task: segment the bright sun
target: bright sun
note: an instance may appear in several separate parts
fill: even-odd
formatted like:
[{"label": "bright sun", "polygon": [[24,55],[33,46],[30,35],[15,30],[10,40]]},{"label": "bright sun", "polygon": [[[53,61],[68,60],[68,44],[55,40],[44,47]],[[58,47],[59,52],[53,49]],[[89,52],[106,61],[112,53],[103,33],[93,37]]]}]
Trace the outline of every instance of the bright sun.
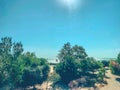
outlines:
[{"label": "bright sun", "polygon": [[69,9],[70,10],[76,9],[78,7],[79,1],[82,1],[80,0],[58,0],[60,5]]}]

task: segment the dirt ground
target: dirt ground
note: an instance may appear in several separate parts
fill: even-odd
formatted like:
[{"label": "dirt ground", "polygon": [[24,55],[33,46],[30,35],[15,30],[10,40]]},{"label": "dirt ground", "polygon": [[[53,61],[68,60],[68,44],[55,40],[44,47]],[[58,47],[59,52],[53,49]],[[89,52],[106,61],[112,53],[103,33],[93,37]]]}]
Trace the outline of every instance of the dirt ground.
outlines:
[{"label": "dirt ground", "polygon": [[[107,79],[108,85],[105,86],[100,89],[101,90],[120,90],[120,76],[115,75],[111,74],[110,70],[108,70],[106,74],[106,76],[109,78]],[[117,80],[116,81],[116,79],[117,79]]]},{"label": "dirt ground", "polygon": [[[77,90],[120,90],[120,76],[115,75],[111,74],[110,70],[107,70],[106,77],[107,75],[106,81],[107,79],[108,84],[102,87],[99,87],[99,89],[89,88],[80,88],[82,89],[78,88],[80,89],[74,89]],[[48,82],[48,86],[47,85],[46,81],[45,83],[41,84],[43,85],[39,87],[43,90],[46,90],[46,87],[48,87],[52,84],[52,82]],[[54,66],[50,66],[50,73],[53,73],[54,72],[53,67]],[[59,89],[58,88],[58,90],[59,90]]]},{"label": "dirt ground", "polygon": [[[50,87],[52,83],[53,82],[46,82],[48,81],[45,82],[41,85],[36,85],[36,88],[39,90],[46,90],[48,88],[50,88]],[[49,76],[54,72],[54,68],[53,70],[54,66],[55,65],[50,65],[50,71]],[[48,89],[48,90],[49,90],[50,89]]]}]

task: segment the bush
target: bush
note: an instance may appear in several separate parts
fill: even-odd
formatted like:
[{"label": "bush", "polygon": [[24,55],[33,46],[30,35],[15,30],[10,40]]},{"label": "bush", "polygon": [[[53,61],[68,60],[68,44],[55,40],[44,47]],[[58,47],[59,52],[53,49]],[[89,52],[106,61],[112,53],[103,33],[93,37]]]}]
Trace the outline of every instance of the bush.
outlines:
[{"label": "bush", "polygon": [[108,67],[109,65],[109,61],[105,60],[104,60],[100,63],[102,63],[104,67]]},{"label": "bush", "polygon": [[77,67],[78,69],[77,64],[75,61],[72,57],[68,57],[63,61],[65,62],[62,62],[58,64],[57,64],[55,69],[56,71],[60,76],[63,81],[67,83],[72,80],[76,78],[77,76]]},{"label": "bush", "polygon": [[[65,44],[58,55],[59,62],[56,66],[55,69],[56,73],[58,73],[60,75],[61,79],[63,82],[68,84],[68,86],[72,88],[80,86],[95,86],[93,85],[97,82],[103,82],[103,80],[105,76],[105,70],[102,63],[100,61],[96,61],[94,58],[88,57],[87,56],[87,55],[84,48],[80,46],[76,45],[72,47],[71,47],[70,43],[66,43],[68,44]],[[99,70],[98,74],[96,74],[97,72]],[[96,73],[94,73],[95,71]]]},{"label": "bush", "polygon": [[20,63],[21,63],[22,75],[22,81],[21,85],[24,86],[24,87],[33,85],[34,86],[36,84],[40,84],[47,79],[49,71],[49,65],[46,59],[42,58],[37,58],[35,55],[35,54],[28,52],[24,54],[19,57]]},{"label": "bush", "polygon": [[[97,77],[95,73],[94,75],[95,70],[98,70],[100,69],[100,71],[99,73],[103,73],[101,74],[104,76],[100,76],[100,74],[99,74],[99,77],[102,79],[102,82],[104,77],[105,77],[105,71],[101,62],[97,61],[96,62],[93,58],[89,58],[88,60],[88,58],[85,60],[75,60],[74,58],[70,57],[66,58],[63,62],[61,62],[57,65],[55,69],[56,71],[60,76],[63,82],[67,82],[68,83],[72,80],[82,77],[86,76],[90,79],[86,80],[88,81],[87,83],[91,82],[94,83],[96,83],[92,80],[96,79],[96,81],[98,77]],[[103,69],[101,69],[100,68],[101,68]],[[92,72],[94,73],[91,73]]]},{"label": "bush", "polygon": [[41,71],[40,73],[41,70],[37,68],[28,68],[24,70],[23,73],[23,83],[22,83],[24,87],[27,86],[33,86],[37,83],[41,84],[42,82],[42,77],[40,75]]},{"label": "bush", "polygon": [[115,61],[111,61],[110,64],[110,68],[112,73],[115,74],[120,75],[120,64]]},{"label": "bush", "polygon": [[60,76],[56,73],[55,72],[53,73],[48,77],[48,81],[50,81],[54,83],[55,83],[59,81],[60,81]]},{"label": "bush", "polygon": [[21,81],[21,70],[20,70],[17,58],[20,56],[23,51],[23,48],[21,42],[14,43],[12,42],[12,38],[8,37],[5,37],[1,39],[0,46],[0,84],[2,84],[2,86],[6,84],[9,84],[12,89],[18,85]]},{"label": "bush", "polygon": [[120,53],[119,53],[116,60],[114,60],[110,61],[110,65],[109,65],[112,73],[115,74],[120,75]]}]

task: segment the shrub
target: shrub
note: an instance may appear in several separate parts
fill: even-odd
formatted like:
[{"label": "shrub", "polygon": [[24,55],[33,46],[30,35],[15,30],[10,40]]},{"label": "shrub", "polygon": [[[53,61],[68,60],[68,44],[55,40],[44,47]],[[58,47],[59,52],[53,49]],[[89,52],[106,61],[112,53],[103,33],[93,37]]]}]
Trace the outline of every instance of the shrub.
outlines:
[{"label": "shrub", "polygon": [[77,76],[77,67],[78,69],[77,64],[75,61],[72,57],[67,57],[64,61],[58,64],[57,64],[55,69],[56,71],[60,76],[63,81],[67,83],[72,80],[76,78]]},{"label": "shrub", "polygon": [[[98,78],[96,74],[93,73],[95,72],[101,68],[103,69],[103,65],[100,61],[96,61],[94,58],[88,57],[87,56],[87,55],[84,48],[80,46],[76,45],[72,47],[71,47],[70,43],[66,43],[68,44],[65,44],[58,55],[60,57],[58,57],[60,61],[56,66],[55,68],[56,74],[57,72],[60,76],[62,81],[68,84],[72,79],[73,81],[77,79],[78,78],[80,78],[77,82],[80,84],[80,83],[83,84],[82,82],[84,82],[85,85],[86,82],[92,85],[96,82],[97,78],[103,79],[101,80],[102,82],[104,77],[105,73],[105,72],[102,71],[100,72],[99,71]],[[72,82],[68,85],[70,85],[70,87],[74,86],[75,83],[76,85],[76,82]],[[86,75],[89,79],[84,78],[86,79],[81,78],[83,77],[85,77]],[[103,76],[100,76],[102,72],[102,74],[104,74]]]},{"label": "shrub", "polygon": [[21,42],[16,42],[18,43],[12,42],[12,38],[8,37],[3,37],[5,38],[1,38],[0,45],[0,84],[4,85],[5,84],[9,84],[12,89],[18,85],[21,81],[21,71],[19,67],[19,64],[17,58],[22,54],[23,50],[23,48]]},{"label": "shrub", "polygon": [[111,61],[110,63],[110,67],[111,71],[113,74],[117,74],[120,75],[120,64],[115,61]]},{"label": "shrub", "polygon": [[109,65],[109,61],[105,60],[103,60],[102,63],[104,67],[108,67]]},{"label": "shrub", "polygon": [[35,55],[35,54],[28,52],[26,53],[25,53],[19,57],[19,59],[21,64],[20,67],[21,65],[22,75],[22,81],[21,85],[24,86],[24,87],[33,85],[34,86],[36,84],[40,84],[47,79],[49,71],[49,65],[46,59],[42,58],[37,58]]}]

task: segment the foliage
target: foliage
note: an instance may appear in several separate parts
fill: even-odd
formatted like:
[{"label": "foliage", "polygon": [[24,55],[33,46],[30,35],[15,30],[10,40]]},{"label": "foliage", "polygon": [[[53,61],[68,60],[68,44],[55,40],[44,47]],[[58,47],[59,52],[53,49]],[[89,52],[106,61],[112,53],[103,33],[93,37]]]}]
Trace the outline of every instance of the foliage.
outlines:
[{"label": "foliage", "polygon": [[63,48],[61,49],[59,55],[58,53],[58,58],[60,61],[60,62],[64,61],[66,57],[71,57],[78,60],[79,59],[84,60],[87,56],[87,55],[84,48],[81,46],[76,45],[72,47],[71,46],[69,42],[65,43],[67,44],[64,44]]},{"label": "foliage", "polygon": [[64,60],[65,61],[58,64],[57,65],[55,69],[56,71],[60,76],[63,81],[68,83],[70,80],[74,79],[77,75],[77,67],[78,69],[77,64],[72,57],[66,57],[66,59]]},{"label": "foliage", "polygon": [[5,37],[1,39],[0,46],[0,65],[1,63],[0,67],[1,65],[0,70],[0,74],[1,78],[0,83],[2,85],[8,82],[12,88],[13,87],[16,86],[20,81],[21,80],[21,76],[19,74],[21,73],[19,69],[19,66],[17,64],[18,60],[17,62],[17,58],[23,51],[23,50],[21,42],[16,43],[12,43],[12,38],[8,37]]},{"label": "foliage", "polygon": [[117,61],[120,65],[120,52],[117,57]]},{"label": "foliage", "polygon": [[16,42],[18,43],[14,42],[13,44],[12,39],[13,38],[7,37],[5,37],[1,39],[0,46],[0,85],[2,86],[6,84],[10,86],[12,90],[16,87],[18,86],[22,86],[35,85],[37,83],[41,83],[45,80],[47,79],[49,70],[49,66],[47,60],[43,58],[37,58],[35,55],[35,53],[31,53],[29,52],[22,54],[23,50],[23,46],[21,42]]},{"label": "foliage", "polygon": [[105,68],[101,68],[98,72],[97,77],[97,81],[101,83],[104,82],[105,73],[105,71],[106,73]]},{"label": "foliage", "polygon": [[72,80],[82,76],[89,75],[90,72],[96,72],[94,71],[102,67],[102,64],[101,63],[96,61],[92,58],[88,58],[85,60],[77,60],[73,58],[71,59],[72,58],[68,58],[63,62],[61,63],[56,66],[56,72],[61,76],[61,80],[62,78],[65,83],[68,79],[68,83],[71,79]]},{"label": "foliage", "polygon": [[34,85],[39,83],[40,84],[45,80],[47,79],[49,71],[49,67],[46,59],[42,58],[37,58],[34,53],[32,53],[28,52],[23,54],[18,58],[20,63],[21,63],[20,68],[21,66],[22,74],[23,74],[22,77],[22,84],[24,87],[27,86]]},{"label": "foliage", "polygon": [[80,66],[82,70],[82,73],[85,74],[89,72],[93,72],[98,69],[102,67],[103,66],[100,62],[95,60],[94,58],[89,57],[85,60],[81,60],[80,62]]},{"label": "foliage", "polygon": [[[94,72],[100,69],[101,68],[103,68],[103,64],[99,61],[97,61],[93,58],[89,57],[88,58],[84,48],[80,46],[76,45],[71,48],[71,47],[70,43],[66,43],[68,44],[65,44],[58,55],[60,60],[60,63],[57,64],[55,70],[56,70],[56,74],[57,72],[60,76],[62,81],[68,83],[72,80],[88,75],[86,76],[90,78],[88,81],[90,81],[90,82],[94,80],[95,81],[97,81],[93,79],[95,78],[96,80],[97,76],[95,76]],[[102,71],[101,71],[102,73],[104,72]],[[105,76],[101,77],[104,78],[104,77]],[[94,73],[91,73],[92,72]]]},{"label": "foliage", "polygon": [[105,60],[102,60],[101,63],[102,63],[104,67],[108,67],[109,65],[109,61]]},{"label": "foliage", "polygon": [[58,53],[58,58],[60,61],[60,62],[56,67],[56,69],[55,69],[58,74],[60,75],[61,79],[65,82],[69,82],[69,81],[74,79],[80,75],[80,74],[83,70],[82,71],[81,67],[87,66],[82,64],[81,65],[82,61],[81,62],[80,64],[80,59],[81,61],[82,59],[84,62],[84,60],[87,56],[87,55],[84,48],[80,46],[76,45],[72,47],[71,46],[69,42],[65,43],[67,44],[64,44],[63,48],[61,49],[59,55]]},{"label": "foliage", "polygon": [[[59,54],[58,55],[58,59],[61,61],[56,65],[55,69],[56,73],[52,74],[54,75],[48,78],[49,69],[49,65],[46,59],[36,57],[35,53],[28,52],[24,53],[23,52],[23,46],[21,42],[12,42],[12,38],[8,37],[4,37],[6,38],[2,38],[0,44],[0,85],[9,84],[12,90],[13,89],[18,86],[26,87],[27,86],[31,86],[31,85],[35,86],[35,84],[40,84],[47,79],[47,78],[56,82],[60,79],[66,83],[68,83],[72,80],[76,79],[77,83],[81,85],[91,82],[96,82],[97,79],[100,82],[102,82],[105,75],[105,71],[103,67],[104,61],[103,64],[99,61],[97,61],[93,58],[87,57],[87,55],[84,48],[81,46],[76,45],[72,47],[69,42],[65,44],[64,45]],[[118,57],[114,64],[112,63],[110,64],[113,71],[114,72],[120,72],[120,62],[119,64],[120,59],[120,55],[118,55]],[[99,70],[98,74],[93,74],[98,70]]]},{"label": "foliage", "polygon": [[48,77],[48,81],[54,82],[55,83],[59,81],[60,80],[60,76],[55,72],[53,73]]},{"label": "foliage", "polygon": [[110,64],[110,68],[112,73],[115,74],[120,75],[120,64],[119,63],[115,61],[111,61]]},{"label": "foliage", "polygon": [[120,75],[120,53],[119,53],[116,60],[112,60],[110,61],[110,65],[109,65],[112,73],[115,74]]},{"label": "foliage", "polygon": [[81,46],[76,45],[72,47],[72,52],[73,56],[75,59],[79,59],[84,60],[87,56],[87,55],[84,48]]}]

